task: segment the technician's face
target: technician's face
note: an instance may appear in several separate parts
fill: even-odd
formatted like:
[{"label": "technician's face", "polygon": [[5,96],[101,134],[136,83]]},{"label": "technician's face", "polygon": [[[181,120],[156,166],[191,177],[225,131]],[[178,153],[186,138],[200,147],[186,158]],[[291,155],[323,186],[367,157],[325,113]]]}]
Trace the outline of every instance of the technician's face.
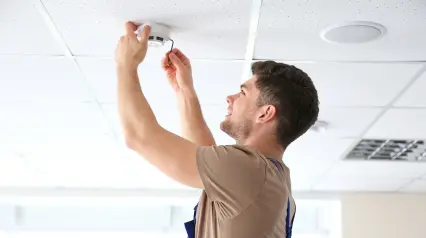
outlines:
[{"label": "technician's face", "polygon": [[259,91],[255,84],[256,77],[254,75],[252,78],[241,85],[240,92],[236,94],[227,97],[228,109],[228,115],[226,115],[225,120],[221,124],[221,130],[226,133],[237,141],[243,141],[249,136],[252,129],[253,128],[254,116],[257,109],[258,108],[257,101],[259,95]]}]

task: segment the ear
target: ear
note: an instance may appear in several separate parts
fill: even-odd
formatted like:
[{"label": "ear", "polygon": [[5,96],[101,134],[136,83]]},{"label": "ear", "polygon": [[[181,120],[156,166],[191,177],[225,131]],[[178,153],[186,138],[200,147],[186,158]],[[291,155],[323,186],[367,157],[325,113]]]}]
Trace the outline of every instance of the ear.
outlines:
[{"label": "ear", "polygon": [[276,110],[275,106],[271,105],[264,105],[257,110],[256,117],[256,122],[259,123],[264,123],[268,122],[272,120],[276,117]]}]

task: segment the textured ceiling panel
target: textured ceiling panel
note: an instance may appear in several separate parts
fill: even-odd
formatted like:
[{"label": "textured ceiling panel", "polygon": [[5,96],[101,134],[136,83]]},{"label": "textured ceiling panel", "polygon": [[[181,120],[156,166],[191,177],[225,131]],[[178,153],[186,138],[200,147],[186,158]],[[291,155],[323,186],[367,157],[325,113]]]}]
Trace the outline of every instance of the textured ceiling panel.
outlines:
[{"label": "textured ceiling panel", "polygon": [[[250,1],[235,0],[225,1],[189,1],[151,0],[142,2],[137,0],[123,1],[116,0],[112,1],[86,1],[82,0],[68,1],[42,0],[57,26],[74,54],[79,55],[113,55],[116,43],[123,32],[123,23],[128,20],[138,22],[150,21],[165,24],[172,27],[172,37],[175,41],[177,47],[182,48],[190,57],[205,58],[211,58],[242,59],[244,56],[249,24]],[[157,53],[162,55],[164,51],[158,49]]]},{"label": "textured ceiling panel", "polygon": [[[361,0],[357,1],[348,0],[336,1],[286,1],[264,0],[261,13],[255,51],[255,58],[259,59],[316,60],[381,60],[385,61],[392,60],[424,60],[426,49],[426,19],[424,15],[426,4],[424,0],[402,1],[398,0],[382,1]],[[384,25],[387,29],[386,35],[376,41],[353,45],[333,44],[327,43],[320,38],[321,31],[331,25],[340,24],[349,21],[372,21]]]},{"label": "textured ceiling panel", "polygon": [[414,163],[401,161],[397,162],[383,161],[372,161],[374,160],[366,161],[344,160],[334,165],[327,175],[329,177],[333,177],[337,179],[341,178],[344,179],[356,179],[361,177],[373,179],[390,179],[388,180],[397,179],[413,179],[417,178],[426,173],[426,163]]},{"label": "textured ceiling panel", "polygon": [[319,97],[321,105],[342,106],[384,106],[390,103],[421,68],[422,64],[382,64],[374,63],[370,64],[366,63],[295,63],[294,65],[305,71],[311,77],[315,84],[319,93]]},{"label": "textured ceiling panel", "polygon": [[426,191],[426,180],[417,180],[408,185],[403,187],[400,191],[405,192],[420,192],[425,193]]},{"label": "textured ceiling panel", "polygon": [[23,158],[19,156],[13,156],[15,157],[9,156],[11,157],[0,157],[0,187],[3,186],[41,186],[45,185],[48,181],[37,171],[29,166]]},{"label": "textured ceiling panel", "polygon": [[365,138],[375,138],[386,139],[390,138],[407,139],[426,139],[426,109],[389,109],[368,131],[365,136]]},{"label": "textured ceiling panel", "polygon": [[41,136],[66,137],[72,137],[86,135],[100,135],[107,134],[111,132],[105,120],[99,107],[93,103],[46,104],[28,103],[17,103],[13,104],[0,104],[0,110],[2,113],[0,119],[0,136],[16,136],[29,137],[37,135]]},{"label": "textured ceiling panel", "polygon": [[[354,142],[354,139],[327,139],[319,140],[306,134],[291,144],[284,153],[283,159],[290,167],[294,176],[300,175],[307,176],[318,176],[325,172],[325,170],[337,161],[338,161],[343,157],[345,153]],[[305,172],[309,169],[309,173]]]},{"label": "textured ceiling panel", "polygon": [[[238,62],[191,60],[193,71],[194,84],[202,104],[220,104],[226,101],[226,96],[238,92],[241,81],[242,68],[243,64]],[[116,98],[117,94],[116,85],[117,80],[116,75],[114,61],[109,59],[103,59],[80,57],[78,61],[82,71],[93,88],[99,101],[102,102],[116,102]],[[154,61],[146,60],[139,66],[139,76],[142,87],[146,97],[151,104],[170,104],[174,105],[176,101],[175,94],[168,83],[164,72],[162,71],[160,61]]]},{"label": "textured ceiling panel", "polygon": [[410,180],[388,179],[375,179],[367,178],[360,176],[350,179],[331,177],[327,176],[319,180],[319,181],[313,188],[314,191],[337,191],[346,192],[344,191],[353,192],[359,192],[363,191],[374,192],[390,192],[397,191],[401,187],[408,183]]},{"label": "textured ceiling panel", "polygon": [[425,91],[426,87],[426,73],[423,73],[411,86],[401,97],[394,105],[396,106],[411,107],[426,107],[426,95]]},{"label": "textured ceiling panel", "polygon": [[330,137],[336,138],[349,137],[356,137],[360,136],[365,129],[372,123],[382,110],[379,108],[352,108],[334,107],[320,106],[319,120],[323,121],[327,123],[325,130],[324,132],[308,131],[311,136],[315,136],[319,139]]},{"label": "textured ceiling panel", "polygon": [[0,102],[68,102],[83,102],[94,101],[95,97],[88,87],[86,82],[76,66],[72,59],[61,57],[40,57],[36,56],[26,57],[14,57],[4,56],[0,58]]},{"label": "textured ceiling panel", "polygon": [[39,11],[39,0],[14,0],[12,1],[1,1],[0,6],[0,28],[1,32],[0,43],[0,54],[34,54],[61,55],[65,53],[61,48],[54,38]]}]

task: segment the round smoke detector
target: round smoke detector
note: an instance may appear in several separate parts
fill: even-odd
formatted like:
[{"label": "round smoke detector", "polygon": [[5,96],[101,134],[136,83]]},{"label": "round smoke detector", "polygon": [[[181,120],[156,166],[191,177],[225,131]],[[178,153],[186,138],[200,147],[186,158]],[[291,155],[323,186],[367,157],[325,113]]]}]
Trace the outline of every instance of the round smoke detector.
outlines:
[{"label": "round smoke detector", "polygon": [[140,38],[140,35],[142,30],[145,25],[150,25],[151,29],[150,35],[148,41],[148,45],[152,47],[159,47],[163,46],[166,42],[170,40],[170,29],[169,27],[162,24],[154,23],[147,23],[140,25],[136,31],[138,37]]},{"label": "round smoke detector", "polygon": [[385,34],[386,28],[379,24],[371,22],[351,22],[332,26],[325,29],[321,33],[321,38],[327,42],[331,43],[348,44],[354,44],[367,42],[375,40],[379,38]]}]

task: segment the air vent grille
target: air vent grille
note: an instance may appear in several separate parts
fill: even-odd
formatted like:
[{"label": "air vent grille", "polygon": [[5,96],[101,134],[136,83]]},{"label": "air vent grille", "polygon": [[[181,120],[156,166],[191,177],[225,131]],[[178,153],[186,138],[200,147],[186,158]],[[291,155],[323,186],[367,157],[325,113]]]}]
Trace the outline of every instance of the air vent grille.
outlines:
[{"label": "air vent grille", "polygon": [[425,141],[421,140],[386,140],[364,139],[359,142],[355,147],[346,157],[346,159],[365,160],[384,160],[407,161],[419,161],[426,162],[426,146]]}]

